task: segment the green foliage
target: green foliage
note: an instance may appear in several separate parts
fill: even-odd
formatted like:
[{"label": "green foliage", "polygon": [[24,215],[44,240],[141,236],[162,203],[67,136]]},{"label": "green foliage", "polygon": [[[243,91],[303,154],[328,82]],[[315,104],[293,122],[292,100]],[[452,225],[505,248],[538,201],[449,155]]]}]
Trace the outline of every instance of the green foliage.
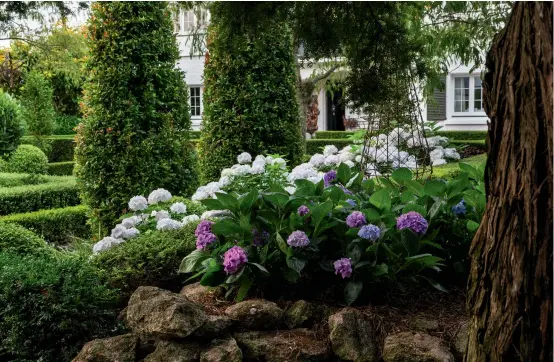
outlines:
[{"label": "green foliage", "polygon": [[75,238],[88,238],[91,233],[90,226],[86,225],[87,219],[86,214],[88,209],[84,206],[74,206],[65,208],[46,210],[41,210],[33,212],[0,216],[0,222],[16,223],[32,231],[41,236],[46,241],[58,245],[63,245],[68,244]]},{"label": "green foliage", "polygon": [[106,228],[123,212],[130,197],[162,187],[177,195],[186,195],[196,188],[197,182],[188,135],[191,126],[188,103],[188,95],[183,73],[175,68],[179,55],[167,4],[159,2],[99,2],[92,5],[92,15],[89,22],[90,58],[87,64],[91,76],[85,87],[84,108],[84,119],[78,131],[76,155],[78,166],[76,171],[83,200],[91,209],[91,219],[94,224]]},{"label": "green foliage", "polygon": [[195,241],[194,230],[197,223],[192,223],[178,230],[164,231],[149,231],[101,253],[93,257],[92,262],[95,266],[104,272],[109,279],[112,286],[121,289],[123,295],[128,296],[140,285],[157,286],[174,290],[182,285],[184,277],[177,272],[182,259],[195,248]]},{"label": "green foliage", "polygon": [[78,205],[80,202],[78,191],[74,178],[66,176],[45,176],[46,182],[39,181],[38,183],[29,185],[9,187],[0,187],[0,215],[5,215],[13,213],[20,213],[34,211],[42,209],[61,208],[68,206]]},{"label": "green foliage", "polygon": [[3,251],[0,255],[0,359],[20,361],[68,362],[72,360],[86,342],[95,338],[103,338],[116,331],[117,324],[116,319],[117,293],[106,286],[94,268],[90,266],[86,259],[64,254],[46,255],[38,257],[20,257]]},{"label": "green foliage", "polygon": [[32,71],[25,77],[25,84],[21,92],[20,100],[22,107],[22,116],[26,124],[27,132],[35,138],[37,142],[42,142],[42,138],[52,134],[54,129],[54,118],[55,114],[52,101],[52,89],[49,81],[40,73]]},{"label": "green foliage", "polygon": [[221,170],[234,164],[236,155],[246,151],[252,155],[267,154],[281,154],[293,165],[300,163],[304,148],[304,144],[295,92],[295,67],[290,32],[286,26],[269,20],[268,27],[259,33],[249,35],[239,31],[224,35],[226,24],[223,14],[226,10],[227,3],[216,2],[211,4],[211,22],[209,30],[209,58],[204,70],[205,92],[202,137],[199,149],[200,165],[204,181],[211,181],[217,178]]},{"label": "green foliage", "polygon": [[[451,179],[459,175],[460,173],[459,163],[452,163],[433,167],[433,177],[438,178]],[[486,153],[481,155],[473,156],[461,160],[461,163],[465,163],[480,169],[484,169],[486,161]]]},{"label": "green foliage", "polygon": [[0,249],[2,252],[6,252],[23,255],[39,254],[46,253],[48,249],[46,242],[33,232],[18,224],[7,223],[0,219]]},{"label": "green foliage", "polygon": [[317,131],[315,134],[315,138],[318,139],[324,139],[328,140],[333,139],[346,139],[355,133],[356,132],[350,131]]},{"label": "green foliage", "polygon": [[201,136],[201,131],[191,131],[189,132],[191,140],[195,139],[199,139]]},{"label": "green foliage", "polygon": [[485,140],[487,136],[487,131],[439,131],[435,134],[446,137],[450,140]]},{"label": "green foliage", "polygon": [[338,138],[332,139],[325,139],[313,138],[315,139],[310,139],[306,141],[306,154],[311,155],[318,153],[322,153],[323,148],[328,145],[332,145],[336,146],[339,150],[354,143],[351,140]]},{"label": "green foliage", "polygon": [[55,123],[54,134],[59,135],[71,135],[75,134],[75,129],[82,120],[78,116],[70,115],[57,114],[55,117]]},{"label": "green foliage", "polygon": [[23,129],[20,112],[20,105],[8,94],[0,90],[0,157],[7,155],[16,150],[20,143],[20,139],[23,134]]},{"label": "green foliage", "polygon": [[65,176],[69,176],[73,174],[73,170],[75,165],[75,161],[68,161],[64,162],[48,163],[48,174],[50,175]]},{"label": "green foliage", "polygon": [[44,174],[47,172],[47,165],[48,161],[47,157],[42,150],[37,147],[31,145],[23,144],[18,147],[16,151],[12,153],[0,167],[1,172],[21,173]]},{"label": "green foliage", "polygon": [[[75,144],[73,135],[57,135],[55,136],[45,137],[44,141],[49,143],[50,147],[45,152],[48,158],[48,162],[57,162],[74,161],[74,156]],[[27,144],[32,144],[33,142],[32,138],[26,137],[22,138],[22,143]]]}]

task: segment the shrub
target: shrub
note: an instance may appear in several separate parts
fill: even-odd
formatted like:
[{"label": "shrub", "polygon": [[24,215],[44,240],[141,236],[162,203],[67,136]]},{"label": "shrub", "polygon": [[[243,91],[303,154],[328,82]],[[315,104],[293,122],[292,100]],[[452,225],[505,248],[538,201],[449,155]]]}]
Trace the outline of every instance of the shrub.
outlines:
[{"label": "shrub", "polygon": [[114,332],[117,325],[116,320],[117,293],[106,286],[95,269],[88,264],[87,260],[69,255],[47,255],[39,257],[19,256],[2,252],[0,256],[0,357],[4,360],[57,362],[62,361],[71,361],[81,348],[84,343],[92,339],[105,337]]},{"label": "shrub", "polygon": [[78,190],[73,177],[52,176],[47,176],[48,182],[34,185],[30,185],[10,187],[0,187],[0,215],[5,215],[13,213],[20,213],[34,211],[42,209],[60,208],[78,205],[80,201]]},{"label": "shrub", "polygon": [[322,139],[316,138],[318,139],[312,139],[306,140],[306,154],[313,155],[317,153],[321,153],[324,147],[328,145],[333,145],[340,149],[346,146],[353,144],[353,140],[334,138],[336,139]]},{"label": "shrub", "polygon": [[10,173],[9,173],[0,173],[0,188],[5,187],[11,187],[27,185],[36,185],[48,182],[48,178],[46,176],[35,174]]},{"label": "shrub", "polygon": [[92,262],[95,266],[104,272],[109,279],[112,286],[121,289],[124,296],[128,296],[140,285],[151,285],[174,290],[180,287],[185,278],[177,272],[182,259],[193,250],[195,241],[194,232],[197,223],[191,223],[178,230],[162,231],[150,231],[146,233],[101,253],[93,257]]},{"label": "shrub", "polygon": [[81,238],[88,238],[91,234],[90,226],[86,225],[87,219],[86,214],[88,209],[84,206],[74,206],[65,208],[46,210],[41,210],[33,212],[9,215],[0,217],[0,222],[8,222],[18,224],[40,235],[48,242],[58,245],[62,245],[70,243],[74,237]]},{"label": "shrub", "polygon": [[20,99],[22,107],[22,115],[27,127],[27,132],[35,138],[35,142],[40,146],[43,142],[43,137],[51,135],[55,127],[54,118],[55,114],[52,100],[53,94],[52,88],[49,81],[41,74],[32,70],[25,78],[25,82],[21,92]]},{"label": "shrub", "polygon": [[447,137],[452,140],[485,140],[487,136],[487,131],[436,131],[435,134],[442,136]]},{"label": "shrub", "polygon": [[356,132],[350,131],[317,131],[315,134],[315,139],[328,139],[326,140],[335,139],[346,139],[354,134]]},{"label": "shrub", "polygon": [[44,152],[37,147],[25,144],[19,146],[16,151],[11,154],[3,165],[0,171],[5,172],[18,173],[22,173],[45,174],[47,171],[47,166],[48,160]]},{"label": "shrub", "polygon": [[304,150],[304,138],[302,134],[295,90],[296,80],[291,37],[286,27],[279,24],[272,24],[254,36],[245,34],[228,34],[219,22],[218,13],[224,4],[220,3],[213,3],[210,9],[212,18],[209,29],[209,54],[204,71],[205,88],[202,136],[199,149],[200,165],[205,182],[216,180],[223,168],[233,165],[237,154],[245,151],[254,155],[265,154],[280,154],[294,165],[300,163]]},{"label": "shrub", "polygon": [[73,171],[75,163],[74,161],[68,161],[64,162],[48,163],[47,168],[48,166],[48,174],[50,175],[63,176],[68,176],[73,174]]},{"label": "shrub", "polygon": [[[49,162],[59,162],[74,161],[74,149],[75,147],[74,136],[68,135],[58,135],[56,136],[45,137],[44,141],[49,143],[50,147],[45,152],[47,156]],[[27,144],[33,144],[33,138],[25,137],[22,139],[22,143]]]},{"label": "shrub", "polygon": [[55,123],[54,134],[59,135],[71,135],[75,134],[75,130],[74,130],[81,121],[81,118],[77,117],[77,116],[61,114],[57,114],[55,117]]},{"label": "shrub", "polygon": [[23,129],[20,112],[20,107],[16,100],[12,98],[9,94],[0,91],[0,157],[8,155],[17,149],[20,143],[20,139],[23,134]]},{"label": "shrub", "polygon": [[31,231],[20,225],[0,221],[0,251],[23,255],[38,254],[46,252],[48,247],[45,241]]},{"label": "shrub", "polygon": [[188,102],[188,94],[183,73],[174,67],[179,56],[167,3],[157,2],[101,2],[93,4],[89,25],[90,55],[88,66],[91,76],[85,87],[84,106],[84,118],[78,131],[76,155],[78,166],[76,171],[83,200],[91,209],[91,222],[106,229],[126,209],[128,200],[137,193],[145,193],[160,187],[166,188],[175,194],[185,195],[193,190],[197,184],[191,146],[188,140],[188,131],[191,127]]}]

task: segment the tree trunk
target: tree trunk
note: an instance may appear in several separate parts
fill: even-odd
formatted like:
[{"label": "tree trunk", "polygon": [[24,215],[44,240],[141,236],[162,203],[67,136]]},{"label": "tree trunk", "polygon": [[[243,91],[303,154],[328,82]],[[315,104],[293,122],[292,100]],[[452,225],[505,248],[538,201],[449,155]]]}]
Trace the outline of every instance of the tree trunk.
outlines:
[{"label": "tree trunk", "polygon": [[468,307],[470,314],[469,339],[465,362],[496,361],[551,361],[553,357],[552,310],[552,291],[553,213],[552,208],[553,162],[552,39],[552,2],[521,2],[515,4],[506,28],[496,36],[486,61],[488,71],[483,82],[485,109],[490,119],[488,142],[490,146],[485,176],[487,195],[487,207],[480,227],[473,240],[470,251],[472,262],[468,287]]}]

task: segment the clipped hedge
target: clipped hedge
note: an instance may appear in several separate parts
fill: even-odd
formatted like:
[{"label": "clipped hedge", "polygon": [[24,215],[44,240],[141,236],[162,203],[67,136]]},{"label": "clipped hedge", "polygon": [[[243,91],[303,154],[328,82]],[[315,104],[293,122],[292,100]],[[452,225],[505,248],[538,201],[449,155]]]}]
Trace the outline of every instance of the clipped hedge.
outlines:
[{"label": "clipped hedge", "polygon": [[47,182],[41,184],[10,187],[0,187],[0,215],[5,215],[13,213],[18,213],[29,212],[44,209],[60,208],[78,205],[80,202],[78,191],[74,177],[66,176],[47,176]]},{"label": "clipped hedge", "polygon": [[475,147],[480,149],[484,152],[487,152],[486,144],[486,140],[450,140],[448,144],[455,147],[460,146],[470,146]]},{"label": "clipped hedge", "polygon": [[41,254],[46,252],[49,248],[45,241],[33,232],[20,225],[11,223],[0,222],[0,251],[5,252],[22,255]]},{"label": "clipped hedge", "polygon": [[64,162],[60,162],[50,163],[46,166],[48,166],[48,174],[50,175],[65,176],[69,176],[73,174],[73,170],[75,165],[75,161],[66,161]]},{"label": "clipped hedge", "polygon": [[0,172],[0,188],[5,187],[11,187],[27,185],[35,185],[44,183],[49,182],[48,176],[41,175],[37,175],[22,173],[4,173]]},{"label": "clipped hedge", "polygon": [[86,224],[87,220],[86,214],[87,210],[86,206],[79,205],[70,207],[47,210],[41,210],[33,212],[7,215],[0,218],[0,222],[15,223],[28,229],[43,237],[45,241],[58,245],[64,245],[70,243],[74,237],[81,238],[88,238],[91,234],[91,228]]},{"label": "clipped hedge", "polygon": [[22,173],[45,174],[47,171],[47,158],[43,151],[37,147],[27,144],[21,144],[0,166],[0,171],[5,172]]},{"label": "clipped hedge", "polygon": [[487,136],[487,131],[438,131],[436,135],[447,137],[451,140],[485,140]]},{"label": "clipped hedge", "polygon": [[345,139],[354,134],[356,132],[350,131],[319,131],[315,132],[315,138],[318,139]]},{"label": "clipped hedge", "polygon": [[343,139],[310,139],[306,141],[306,154],[311,155],[318,153],[322,153],[323,147],[327,145],[335,145],[339,150],[353,143],[351,140]]},{"label": "clipped hedge", "polygon": [[[44,140],[48,142],[50,146],[48,151],[46,154],[49,162],[53,163],[58,162],[73,161],[74,157],[74,152],[75,144],[73,135],[54,135],[56,136],[45,137]],[[33,139],[29,137],[22,138],[21,143],[26,144],[33,144]]]}]

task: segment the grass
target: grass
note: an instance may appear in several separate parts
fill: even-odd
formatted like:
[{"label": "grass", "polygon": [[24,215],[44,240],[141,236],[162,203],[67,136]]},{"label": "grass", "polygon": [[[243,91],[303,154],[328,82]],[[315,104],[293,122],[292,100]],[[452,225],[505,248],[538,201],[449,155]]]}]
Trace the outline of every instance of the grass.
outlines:
[{"label": "grass", "polygon": [[[439,178],[451,178],[456,176],[460,172],[459,166],[459,162],[454,162],[456,163],[451,163],[439,166],[433,167],[433,176]],[[486,164],[486,154],[482,154],[462,159],[459,161],[474,166],[478,166]]]}]

